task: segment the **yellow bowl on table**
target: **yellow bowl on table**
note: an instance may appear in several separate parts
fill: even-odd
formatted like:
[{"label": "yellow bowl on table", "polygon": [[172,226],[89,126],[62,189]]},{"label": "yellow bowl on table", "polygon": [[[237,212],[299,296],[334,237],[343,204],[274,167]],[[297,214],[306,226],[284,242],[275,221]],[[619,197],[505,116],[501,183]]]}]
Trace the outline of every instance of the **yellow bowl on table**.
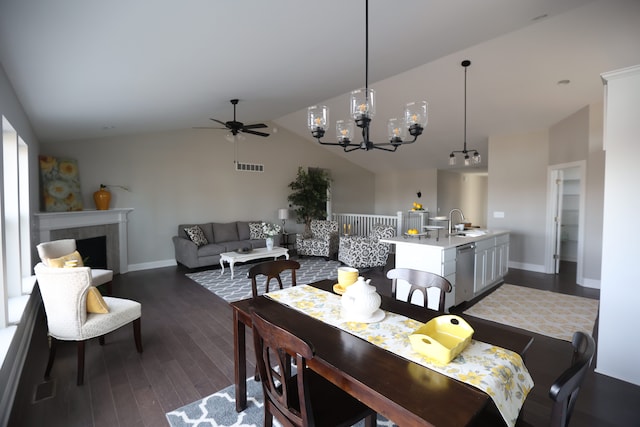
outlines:
[{"label": "yellow bowl on table", "polygon": [[462,352],[469,343],[474,332],[473,328],[461,317],[454,315],[443,315],[432,319],[422,326],[409,336],[410,341],[413,349],[417,352],[434,362],[443,365],[447,364]]}]

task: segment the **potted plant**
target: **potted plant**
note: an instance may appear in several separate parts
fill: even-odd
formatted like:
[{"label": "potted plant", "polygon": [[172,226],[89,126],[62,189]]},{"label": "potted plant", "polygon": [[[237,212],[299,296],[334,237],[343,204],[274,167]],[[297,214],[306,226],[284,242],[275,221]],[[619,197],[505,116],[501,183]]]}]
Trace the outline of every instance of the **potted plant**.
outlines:
[{"label": "potted plant", "polygon": [[330,179],[328,173],[324,170],[317,168],[307,168],[299,167],[295,181],[289,183],[289,188],[294,191],[288,196],[288,200],[295,208],[298,223],[305,223],[305,234],[310,234],[310,224],[313,219],[325,219],[327,215],[326,206],[328,198],[328,190],[330,186]]}]

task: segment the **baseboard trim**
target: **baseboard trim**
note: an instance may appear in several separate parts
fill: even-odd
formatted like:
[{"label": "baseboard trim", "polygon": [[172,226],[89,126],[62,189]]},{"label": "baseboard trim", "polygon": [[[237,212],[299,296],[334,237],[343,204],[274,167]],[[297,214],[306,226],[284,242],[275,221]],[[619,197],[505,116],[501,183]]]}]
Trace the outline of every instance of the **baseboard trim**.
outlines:
[{"label": "baseboard trim", "polygon": [[545,273],[545,267],[544,265],[540,265],[527,263],[521,263],[517,262],[509,261],[509,268],[524,270],[541,273]]},{"label": "baseboard trim", "polygon": [[600,289],[601,287],[601,280],[599,279],[591,279],[583,278],[583,283],[580,285],[587,288]]},{"label": "baseboard trim", "polygon": [[134,264],[128,264],[128,272],[135,271],[147,270],[151,269],[167,267],[172,266],[176,266],[177,262],[173,259],[168,260],[163,260],[144,263]]}]

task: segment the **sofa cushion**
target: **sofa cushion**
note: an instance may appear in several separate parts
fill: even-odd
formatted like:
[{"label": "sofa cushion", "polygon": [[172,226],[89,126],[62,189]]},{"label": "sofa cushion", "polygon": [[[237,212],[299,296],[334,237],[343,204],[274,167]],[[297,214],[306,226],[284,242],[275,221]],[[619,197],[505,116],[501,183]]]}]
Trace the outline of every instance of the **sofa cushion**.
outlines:
[{"label": "sofa cushion", "polygon": [[249,222],[243,221],[239,221],[237,222],[237,226],[238,236],[239,240],[249,240],[250,238],[250,233]]},{"label": "sofa cushion", "polygon": [[232,241],[238,241],[238,232],[236,222],[232,222],[230,223],[212,223],[214,238],[214,242],[216,243]]},{"label": "sofa cushion", "polygon": [[208,242],[214,242],[213,234],[212,225],[211,223],[205,223],[201,224],[180,224],[178,227],[178,236],[183,238],[190,239],[186,232],[184,228],[189,228],[195,226],[199,226],[203,232]]},{"label": "sofa cushion", "polygon": [[265,239],[266,237],[263,231],[263,227],[262,222],[251,222],[253,223],[249,223],[250,234],[249,238],[252,240],[259,239]]},{"label": "sofa cushion", "polygon": [[197,247],[203,246],[209,243],[202,229],[197,225],[195,225],[190,227],[186,227],[184,230],[187,235],[193,243],[195,243]]},{"label": "sofa cushion", "polygon": [[226,251],[226,247],[224,245],[214,244],[209,244],[198,248],[197,253],[198,257],[202,257],[218,255]]}]

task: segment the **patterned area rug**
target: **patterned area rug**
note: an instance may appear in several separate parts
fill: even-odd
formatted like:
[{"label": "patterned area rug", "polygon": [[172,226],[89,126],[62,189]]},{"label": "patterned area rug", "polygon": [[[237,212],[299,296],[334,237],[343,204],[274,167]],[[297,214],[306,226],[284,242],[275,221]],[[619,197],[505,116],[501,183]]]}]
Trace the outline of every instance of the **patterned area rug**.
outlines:
[{"label": "patterned area rug", "polygon": [[[251,297],[251,281],[247,277],[248,270],[255,264],[250,263],[248,264],[236,264],[234,267],[234,279],[231,279],[230,269],[225,265],[225,270],[224,274],[220,274],[220,269],[209,270],[195,273],[186,273],[187,277],[229,302],[233,302],[239,300]],[[297,260],[301,265],[300,269],[296,272],[296,281],[298,285],[306,284],[325,279],[337,279],[337,269],[342,263],[332,260],[326,260],[322,258],[302,258]],[[286,272],[281,275],[284,287],[288,286],[291,282],[290,272]],[[277,281],[272,280],[270,284],[270,290],[277,289]],[[264,290],[264,285],[259,282],[260,289]]]},{"label": "patterned area rug", "polygon": [[[165,414],[171,427],[229,427],[233,426],[244,427],[263,426],[263,397],[261,384],[250,377],[247,381],[247,407],[242,413],[237,413],[235,409],[235,390],[233,385],[202,399]],[[395,426],[388,420],[378,415],[377,426]],[[273,426],[282,427],[278,421],[274,420]],[[364,426],[364,422],[362,421],[355,426]]]},{"label": "patterned area rug", "polygon": [[566,341],[571,341],[574,331],[582,331],[593,335],[594,326],[598,313],[599,301],[591,299],[506,284],[500,287],[464,312],[465,314],[516,327]]}]

